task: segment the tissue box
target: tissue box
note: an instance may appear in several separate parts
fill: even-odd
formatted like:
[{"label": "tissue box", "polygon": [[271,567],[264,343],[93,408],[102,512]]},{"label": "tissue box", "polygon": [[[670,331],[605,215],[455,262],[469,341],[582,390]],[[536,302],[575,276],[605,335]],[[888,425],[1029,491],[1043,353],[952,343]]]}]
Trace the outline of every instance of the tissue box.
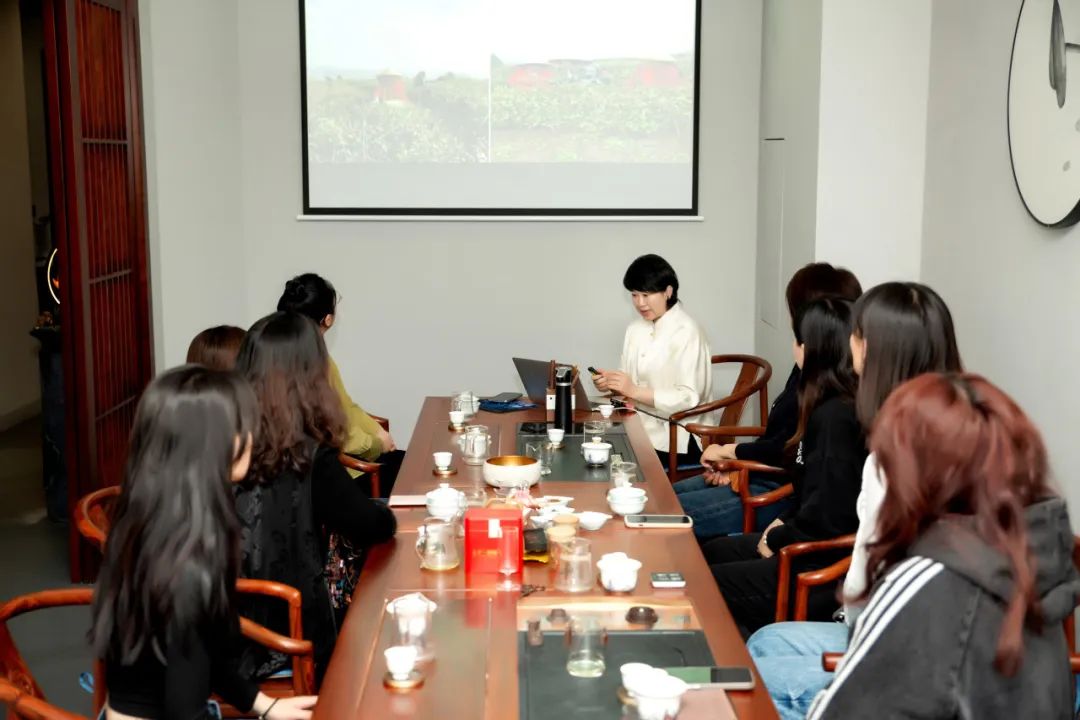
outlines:
[{"label": "tissue box", "polygon": [[513,557],[512,562],[516,573],[521,573],[523,568],[523,521],[521,511],[517,509],[471,508],[466,511],[464,518],[465,534],[465,570],[467,574],[476,573],[499,573],[503,565],[503,553],[507,547],[512,548]]}]

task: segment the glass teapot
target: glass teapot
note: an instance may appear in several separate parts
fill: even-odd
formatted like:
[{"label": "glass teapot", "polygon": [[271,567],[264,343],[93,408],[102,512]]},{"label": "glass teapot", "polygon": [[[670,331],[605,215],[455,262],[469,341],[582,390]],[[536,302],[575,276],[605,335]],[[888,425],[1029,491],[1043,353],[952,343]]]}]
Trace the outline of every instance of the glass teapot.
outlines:
[{"label": "glass teapot", "polygon": [[416,545],[416,551],[421,561],[421,567],[429,570],[442,571],[454,569],[460,564],[460,556],[457,544],[457,526],[455,522],[442,520],[435,518],[428,518],[418,529],[418,537]]}]

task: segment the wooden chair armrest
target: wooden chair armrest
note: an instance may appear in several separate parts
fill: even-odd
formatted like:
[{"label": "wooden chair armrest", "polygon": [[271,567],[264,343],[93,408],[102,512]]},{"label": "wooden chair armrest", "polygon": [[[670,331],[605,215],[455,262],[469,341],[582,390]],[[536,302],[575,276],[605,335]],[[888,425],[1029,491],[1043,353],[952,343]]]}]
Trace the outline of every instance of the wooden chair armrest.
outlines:
[{"label": "wooden chair armrest", "polygon": [[717,426],[695,423],[688,423],[683,425],[687,431],[695,435],[706,438],[717,437],[757,437],[763,435],[765,431],[765,426]]},{"label": "wooden chair armrest", "polygon": [[284,601],[291,606],[301,607],[302,596],[299,590],[291,586],[274,581],[252,579],[248,578],[237,578],[237,590],[242,593],[249,594],[258,594],[276,598]]},{"label": "wooden chair armrest", "polygon": [[751,471],[755,472],[775,474],[782,474],[787,473],[785,469],[760,463],[753,461],[733,459],[735,460],[724,460],[714,464],[714,470],[721,472]]},{"label": "wooden chair armrest", "polygon": [[845,576],[851,566],[852,557],[848,556],[830,566],[815,570],[799,573],[796,578],[796,590],[794,616],[793,621],[806,621],[808,614],[808,598],[811,587],[823,585],[836,581]]},{"label": "wooden chair armrest", "polygon": [[791,559],[800,555],[830,550],[853,549],[855,542],[855,533],[826,540],[794,543],[785,547],[780,550],[781,565],[786,561],[790,564]]},{"label": "wooden chair armrest", "polygon": [[1074,654],[1070,654],[1070,662],[1071,672],[1074,674],[1080,674],[1080,655]]},{"label": "wooden chair armrest", "polygon": [[372,493],[373,497],[381,497],[379,471],[382,466],[378,463],[369,462],[343,452],[339,454],[339,462],[345,467],[352,470],[369,475],[371,483]]},{"label": "wooden chair armrest", "polygon": [[670,419],[677,421],[715,411],[741,402],[758,393],[761,389],[753,383],[737,392],[732,393],[725,397],[702,404],[670,415]]},{"label": "wooden chair armrest", "polygon": [[34,720],[88,720],[83,716],[68,712],[28,693],[24,689],[17,687],[5,678],[0,677],[0,706],[10,707],[13,717]]},{"label": "wooden chair armrest", "polygon": [[295,656],[313,655],[313,645],[310,640],[293,638],[279,634],[247,618],[240,617],[241,633],[247,638],[263,646],[286,655]]},{"label": "wooden chair armrest", "polygon": [[825,671],[830,672],[835,672],[836,669],[840,660],[843,656],[843,653],[833,652],[827,652],[822,654],[822,666]]},{"label": "wooden chair armrest", "polygon": [[[755,495],[747,495],[743,500],[744,506],[752,508],[762,507],[776,503],[783,499],[792,495],[794,491],[792,484],[788,483],[773,490],[768,492]],[[740,488],[748,486],[748,483],[743,483]]]},{"label": "wooden chair armrest", "polygon": [[385,431],[390,432],[390,422],[387,418],[368,413],[370,417],[378,423]]},{"label": "wooden chair armrest", "polygon": [[827,540],[794,543],[783,548],[779,552],[776,616],[776,622],[784,622],[787,616],[791,579],[792,562],[795,557],[809,553],[829,550],[850,549],[854,547],[855,535],[851,534]]}]

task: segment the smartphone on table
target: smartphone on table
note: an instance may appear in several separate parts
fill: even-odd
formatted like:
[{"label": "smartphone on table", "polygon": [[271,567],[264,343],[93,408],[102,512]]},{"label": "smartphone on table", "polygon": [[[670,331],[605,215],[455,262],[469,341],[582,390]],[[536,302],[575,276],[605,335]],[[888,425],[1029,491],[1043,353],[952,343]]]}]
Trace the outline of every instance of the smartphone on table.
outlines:
[{"label": "smartphone on table", "polygon": [[665,668],[668,673],[683,680],[692,688],[707,688],[714,687],[729,690],[750,690],[754,688],[754,677],[749,667],[688,666]]},{"label": "smartphone on table", "polygon": [[690,528],[694,525],[692,518],[686,515],[637,514],[624,516],[624,522],[627,527],[636,528]]}]

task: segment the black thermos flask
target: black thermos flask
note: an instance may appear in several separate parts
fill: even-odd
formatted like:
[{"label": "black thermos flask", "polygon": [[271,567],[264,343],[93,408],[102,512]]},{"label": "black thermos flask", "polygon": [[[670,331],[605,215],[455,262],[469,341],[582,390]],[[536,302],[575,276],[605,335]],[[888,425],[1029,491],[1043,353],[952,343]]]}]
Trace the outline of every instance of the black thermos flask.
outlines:
[{"label": "black thermos flask", "polygon": [[554,423],[555,428],[562,429],[567,433],[572,432],[572,420],[573,416],[572,401],[572,372],[570,367],[561,366],[556,369],[555,376],[555,400]]}]

